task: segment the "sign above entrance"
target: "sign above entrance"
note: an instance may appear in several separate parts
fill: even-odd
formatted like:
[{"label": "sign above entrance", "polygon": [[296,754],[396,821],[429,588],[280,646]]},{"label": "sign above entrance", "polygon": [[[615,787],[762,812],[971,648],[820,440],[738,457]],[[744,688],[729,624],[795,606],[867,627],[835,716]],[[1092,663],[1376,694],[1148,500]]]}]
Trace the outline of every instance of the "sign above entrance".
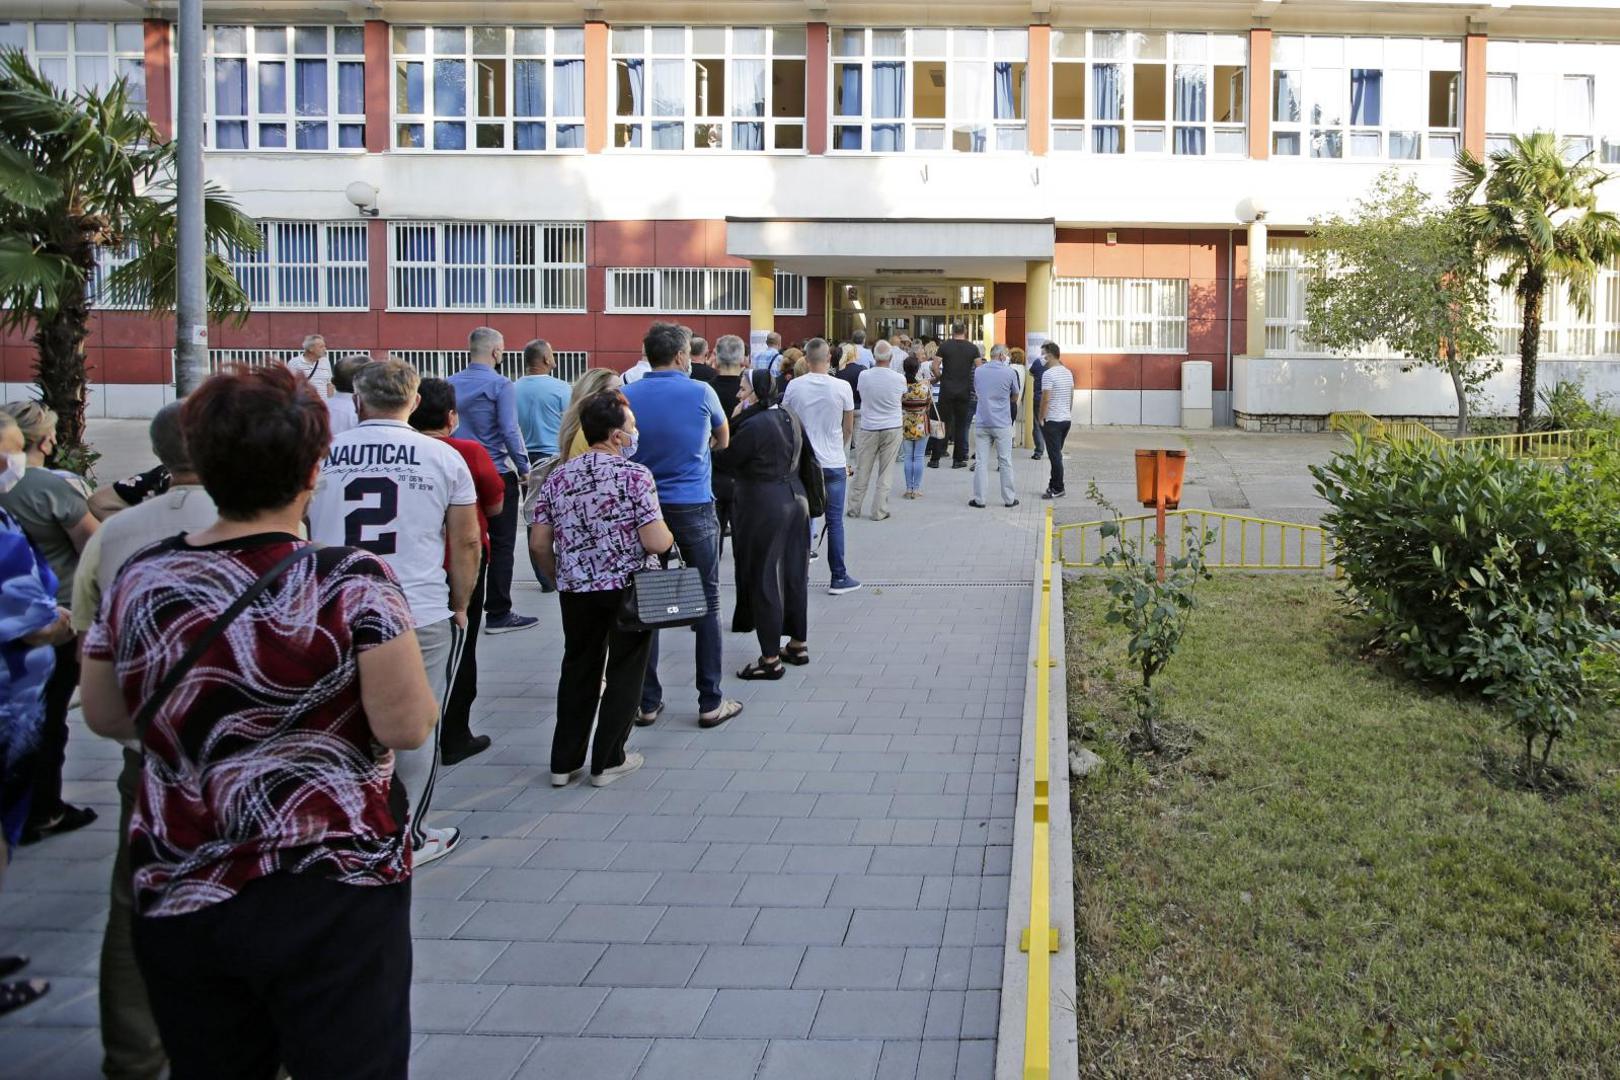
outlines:
[{"label": "sign above entrance", "polygon": [[901,310],[932,312],[947,312],[960,305],[960,289],[954,286],[934,287],[918,285],[898,284],[870,286],[868,290],[868,307],[874,311]]}]

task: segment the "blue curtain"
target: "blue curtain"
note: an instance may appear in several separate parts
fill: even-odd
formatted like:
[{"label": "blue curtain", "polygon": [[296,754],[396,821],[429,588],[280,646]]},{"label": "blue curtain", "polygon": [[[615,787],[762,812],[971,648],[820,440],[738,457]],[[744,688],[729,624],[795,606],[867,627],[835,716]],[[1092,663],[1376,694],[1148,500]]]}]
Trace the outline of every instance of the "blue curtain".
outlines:
[{"label": "blue curtain", "polygon": [[657,60],[652,63],[651,98],[653,115],[666,116],[684,116],[686,111],[686,69],[684,61]]},{"label": "blue curtain", "polygon": [[328,112],[327,65],[325,60],[298,60],[295,67],[296,83],[296,107],[298,116],[326,116]]},{"label": "blue curtain", "polygon": [[419,115],[425,111],[424,96],[424,71],[422,62],[410,62],[405,65],[404,100],[401,106],[402,113]]},{"label": "blue curtain", "polygon": [[1120,66],[1116,64],[1095,64],[1093,68],[1093,118],[1103,120],[1123,120],[1123,92]]},{"label": "blue curtain", "polygon": [[1351,69],[1351,124],[1374,126],[1381,124],[1381,95],[1383,71],[1375,69]]},{"label": "blue curtain", "polygon": [[450,122],[438,121],[434,125],[433,148],[439,150],[464,150],[466,146],[466,135],[465,124],[458,122]]},{"label": "blue curtain", "polygon": [[278,114],[286,112],[285,66],[281,63],[261,63],[258,68],[259,110],[261,114]]},{"label": "blue curtain", "polygon": [[1013,78],[1013,64],[1009,62],[997,62],[994,66],[994,119],[1019,119],[1021,111]]},{"label": "blue curtain", "polygon": [[766,113],[766,81],[765,60],[733,60],[731,67],[732,101],[731,116],[765,117]]},{"label": "blue curtain", "polygon": [[862,146],[862,134],[860,126],[841,126],[836,129],[836,148],[842,150],[860,150]]},{"label": "blue curtain", "polygon": [[1300,81],[1298,73],[1290,71],[1278,71],[1274,73],[1274,92],[1273,119],[1281,122],[1294,123],[1300,120]]},{"label": "blue curtain", "polygon": [[1203,155],[1205,151],[1205,130],[1200,127],[1178,127],[1174,131],[1174,153],[1178,155]]},{"label": "blue curtain", "polygon": [[1175,104],[1174,119],[1181,121],[1204,121],[1207,117],[1207,87],[1204,68],[1178,65],[1175,69],[1174,78]]},{"label": "blue curtain", "polygon": [[246,103],[246,60],[226,58],[215,60],[215,104],[214,113],[216,117],[245,116],[247,112]]},{"label": "blue curtain", "polygon": [[363,115],[365,111],[364,92],[364,63],[340,62],[338,66],[338,113],[352,115]]},{"label": "blue curtain", "polygon": [[546,115],[545,84],[545,72],[546,62],[542,60],[520,60],[515,63],[513,83],[513,100],[514,116],[539,117]]},{"label": "blue curtain", "polygon": [[465,60],[436,60],[434,75],[434,114],[438,116],[464,116],[466,112],[465,90],[466,84],[466,71]]},{"label": "blue curtain", "polygon": [[652,149],[659,150],[680,150],[685,149],[685,124],[680,122],[662,122],[652,124]]},{"label": "blue curtain", "polygon": [[[905,69],[903,63],[874,63],[872,67],[873,77],[872,117],[899,118],[905,116]],[[874,130],[874,149],[882,149],[878,144]]]},{"label": "blue curtain", "polygon": [[732,139],[733,149],[747,151],[758,151],[764,149],[764,125],[760,123],[732,123]]},{"label": "blue curtain", "polygon": [[1093,128],[1093,152],[1098,153],[1118,154],[1123,152],[1123,133],[1121,128],[1100,126]]},{"label": "blue curtain", "polygon": [[[287,144],[286,127],[283,123],[261,123],[258,127],[258,145],[262,148],[285,148]],[[243,127],[237,123],[220,123],[222,141],[226,127]]]},{"label": "blue curtain", "polygon": [[324,150],[329,148],[329,124],[324,121],[299,121],[296,125],[296,144],[298,149],[315,150]]},{"label": "blue curtain", "polygon": [[617,103],[617,116],[645,116],[644,81],[644,62],[639,59],[628,59],[620,62],[623,77],[621,81],[621,93],[627,88],[630,99],[628,103],[622,100]]},{"label": "blue curtain", "polygon": [[584,145],[584,130],[583,125],[575,124],[564,124],[554,126],[554,146],[559,149],[581,149]]},{"label": "blue curtain", "polygon": [[[904,125],[896,124],[872,124],[872,150],[879,152],[900,152],[905,150]],[[859,148],[858,138],[855,144],[853,148]]]},{"label": "blue curtain", "polygon": [[[861,71],[858,65],[842,65],[842,76],[840,90],[840,108],[837,115],[842,116],[859,117],[862,113],[862,84]],[[854,147],[841,148],[859,148],[859,137],[857,133]]]},{"label": "blue curtain", "polygon": [[514,149],[533,151],[546,149],[546,141],[545,124],[537,122],[515,122],[514,127]]},{"label": "blue curtain", "polygon": [[553,60],[553,92],[552,103],[554,115],[562,117],[584,116],[584,73],[585,63],[583,59]]}]

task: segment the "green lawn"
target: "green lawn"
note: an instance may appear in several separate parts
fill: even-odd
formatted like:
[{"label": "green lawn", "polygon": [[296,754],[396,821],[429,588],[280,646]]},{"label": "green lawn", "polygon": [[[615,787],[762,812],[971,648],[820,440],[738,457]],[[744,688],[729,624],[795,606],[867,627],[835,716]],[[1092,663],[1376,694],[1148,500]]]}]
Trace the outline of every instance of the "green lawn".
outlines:
[{"label": "green lawn", "polygon": [[1620,1077],[1620,727],[1614,714],[1592,718],[1553,755],[1587,782],[1584,790],[1556,799],[1505,789],[1487,779],[1480,764],[1487,750],[1516,751],[1495,714],[1473,702],[1421,689],[1378,660],[1364,658],[1332,584],[1316,577],[1222,575],[1200,587],[1200,605],[1181,651],[1167,668],[1167,715],[1191,749],[1176,762],[1144,765],[1122,751],[1120,736],[1132,723],[1121,694],[1126,671],[1120,632],[1102,623],[1103,591],[1096,577],[1067,582],[1070,725],[1109,765],[1074,787],[1081,1063],[1088,1077],[1333,1076],[1348,1060],[1340,1041],[1358,1042],[1368,1022],[1392,1022],[1403,1036],[1442,1035],[1446,1018],[1465,1014],[1480,1028],[1481,1076],[1518,1077]]}]

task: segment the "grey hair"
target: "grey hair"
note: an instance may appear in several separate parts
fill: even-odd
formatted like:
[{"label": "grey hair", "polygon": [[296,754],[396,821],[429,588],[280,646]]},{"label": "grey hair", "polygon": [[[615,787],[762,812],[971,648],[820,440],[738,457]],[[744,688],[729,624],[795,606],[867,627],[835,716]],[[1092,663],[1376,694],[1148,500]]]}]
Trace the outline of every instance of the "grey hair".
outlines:
[{"label": "grey hair", "polygon": [[856,329],[851,336],[852,341],[858,345],[863,345],[866,340],[866,334],[864,330]]},{"label": "grey hair", "polygon": [[693,335],[690,339],[690,352],[695,357],[703,357],[708,355],[709,351],[709,345],[706,339],[702,337]]},{"label": "grey hair", "polygon": [[814,362],[821,362],[830,358],[830,350],[828,342],[824,338],[814,337],[805,343],[804,350],[807,360]]},{"label": "grey hair", "polygon": [[1010,355],[1008,347],[1003,344],[994,344],[990,351],[990,358],[993,360],[1004,360],[1008,359]]},{"label": "grey hair", "polygon": [[503,341],[503,334],[484,325],[472,331],[468,339],[469,354],[473,357],[492,357],[497,344]]},{"label": "grey hair", "polygon": [[886,363],[892,359],[893,348],[886,340],[880,340],[872,349],[875,360],[879,363]]},{"label": "grey hair", "polygon": [[746,355],[746,346],[740,336],[731,334],[720,336],[715,344],[714,354],[720,365],[725,366],[733,366],[742,364]]},{"label": "grey hair", "polygon": [[172,402],[159,409],[149,424],[149,436],[152,448],[160,462],[172,473],[193,471],[186,447],[181,421],[182,403]]},{"label": "grey hair", "polygon": [[368,413],[397,413],[410,407],[420,383],[420,377],[415,368],[401,360],[389,359],[373,362],[362,367],[355,377],[355,392],[365,406]]},{"label": "grey hair", "polygon": [[317,343],[325,344],[325,340],[322,334],[315,333],[307,335],[303,341],[302,350],[306,353]]}]

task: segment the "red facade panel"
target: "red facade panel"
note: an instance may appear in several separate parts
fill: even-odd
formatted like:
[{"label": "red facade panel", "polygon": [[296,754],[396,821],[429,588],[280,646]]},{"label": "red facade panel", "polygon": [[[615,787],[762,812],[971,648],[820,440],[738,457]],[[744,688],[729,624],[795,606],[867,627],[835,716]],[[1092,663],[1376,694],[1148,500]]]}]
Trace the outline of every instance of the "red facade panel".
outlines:
[{"label": "red facade panel", "polygon": [[646,221],[605,220],[592,223],[587,248],[589,265],[595,267],[622,266],[656,266],[654,235],[655,223]]}]

